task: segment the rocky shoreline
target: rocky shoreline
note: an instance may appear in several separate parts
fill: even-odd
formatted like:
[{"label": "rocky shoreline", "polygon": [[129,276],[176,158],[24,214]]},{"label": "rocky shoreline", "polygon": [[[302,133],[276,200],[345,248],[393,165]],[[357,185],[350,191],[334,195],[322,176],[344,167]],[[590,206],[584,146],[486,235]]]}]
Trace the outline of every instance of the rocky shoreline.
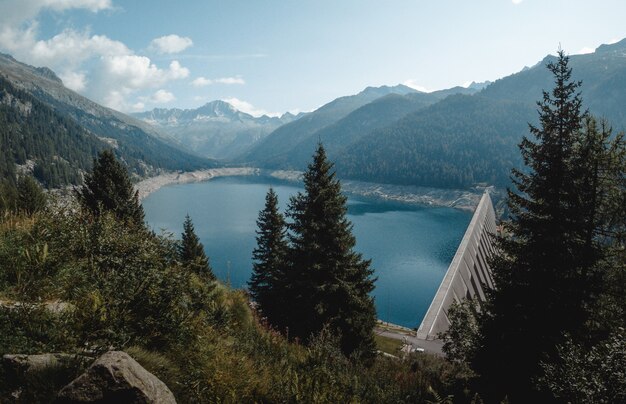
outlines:
[{"label": "rocky shoreline", "polygon": [[[468,190],[460,190],[373,183],[349,180],[342,180],[342,189],[348,194],[415,205],[436,206],[450,207],[463,210],[472,211],[476,208],[486,187],[478,187]],[[220,168],[178,173],[167,173],[143,180],[135,185],[141,200],[166,185],[179,184],[207,181],[213,178],[229,176],[267,176],[290,182],[297,182],[301,180],[302,172],[297,171],[273,170],[245,167],[233,167],[229,168]]]}]

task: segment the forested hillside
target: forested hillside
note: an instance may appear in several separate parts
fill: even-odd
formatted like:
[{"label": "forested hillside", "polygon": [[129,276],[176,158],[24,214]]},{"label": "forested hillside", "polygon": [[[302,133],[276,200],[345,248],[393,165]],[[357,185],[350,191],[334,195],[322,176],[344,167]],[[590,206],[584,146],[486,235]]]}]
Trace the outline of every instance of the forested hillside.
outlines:
[{"label": "forested hillside", "polygon": [[525,104],[509,102],[498,102],[479,96],[456,95],[425,109],[412,113],[391,126],[375,131],[350,147],[337,158],[337,169],[341,176],[382,183],[413,184],[435,187],[460,188],[481,182],[500,185],[507,185],[509,167],[518,166],[520,161],[515,145],[527,130],[527,122],[534,121],[536,114],[533,109]]},{"label": "forested hillside", "polygon": [[[25,127],[20,129],[33,138],[39,138],[38,147],[21,138],[20,145],[3,144],[4,155],[13,154],[17,163],[26,159],[36,159],[41,167],[38,177],[48,186],[77,182],[76,170],[88,167],[98,148],[106,146],[114,148],[116,153],[135,174],[142,176],[157,173],[160,169],[175,170],[191,170],[215,166],[214,162],[182,150],[146,124],[93,102],[64,87],[60,79],[50,69],[33,67],[19,62],[8,55],[0,54],[0,73],[2,77],[4,96],[7,100],[16,97],[33,106],[28,109],[20,108],[19,103],[3,102],[3,112],[10,115],[28,117],[23,123]],[[22,126],[22,122],[13,122],[14,126],[2,128],[14,138],[19,138],[15,131]],[[45,115],[52,117],[53,125],[45,126]],[[46,150],[46,144],[56,144],[53,149]],[[75,145],[76,140],[81,138],[82,146]],[[68,128],[69,134],[64,134],[64,126]],[[66,144],[65,149],[58,149],[61,144]]]},{"label": "forested hillside", "polygon": [[[341,97],[328,103],[295,121],[278,128],[252,149],[239,158],[239,160],[268,166],[277,166],[273,162],[276,157],[290,152],[302,141],[319,130],[336,122],[358,108],[388,94],[408,94],[416,91],[403,85],[393,87],[383,86],[378,88],[370,87],[355,95]],[[310,156],[313,150],[308,150],[305,155]]]},{"label": "forested hillside", "polygon": [[15,164],[25,165],[30,161],[34,166],[33,174],[40,182],[49,187],[53,187],[80,182],[81,177],[80,172],[89,168],[97,151],[104,148],[106,144],[84,129],[71,119],[61,116],[26,92],[17,89],[0,75],[0,178],[14,183],[16,171]]},{"label": "forested hillside", "polygon": [[[465,188],[480,183],[506,186],[510,184],[508,170],[510,166],[521,167],[516,147],[529,123],[536,123],[537,115],[534,111],[536,100],[541,99],[542,89],[551,87],[552,83],[546,64],[555,60],[555,56],[548,56],[535,66],[496,81],[472,96],[458,96],[459,93],[471,94],[478,90],[473,86],[467,89],[457,88],[431,93],[415,93],[375,100],[334,121],[315,121],[317,126],[304,128],[306,120],[279,128],[247,156],[246,162],[272,168],[303,169],[306,159],[320,139],[324,143],[330,155],[336,162],[340,177],[378,182],[450,188],[455,187]],[[574,70],[574,80],[581,80],[584,106],[594,115],[607,118],[618,131],[626,128],[626,59],[626,40],[610,45],[602,45],[594,53],[572,56],[570,63]],[[313,119],[324,107],[311,114],[309,119]],[[409,112],[409,100],[415,103]]]}]

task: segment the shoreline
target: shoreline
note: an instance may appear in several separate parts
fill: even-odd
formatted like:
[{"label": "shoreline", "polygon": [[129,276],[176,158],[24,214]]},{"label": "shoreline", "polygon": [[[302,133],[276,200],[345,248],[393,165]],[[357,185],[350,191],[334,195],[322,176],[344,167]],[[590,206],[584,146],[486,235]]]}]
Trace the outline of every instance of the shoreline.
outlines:
[{"label": "shoreline", "polygon": [[[449,207],[467,211],[472,211],[476,208],[485,189],[483,186],[468,190],[462,190],[374,183],[350,180],[341,180],[342,188],[345,193],[364,197],[414,205],[445,207]],[[218,168],[186,172],[165,173],[145,179],[135,184],[135,188],[138,192],[140,201],[152,193],[167,185],[192,183],[208,181],[214,178],[233,176],[266,176],[285,181],[294,182],[300,182],[302,171],[273,170],[245,167],[232,167],[230,168]]]}]

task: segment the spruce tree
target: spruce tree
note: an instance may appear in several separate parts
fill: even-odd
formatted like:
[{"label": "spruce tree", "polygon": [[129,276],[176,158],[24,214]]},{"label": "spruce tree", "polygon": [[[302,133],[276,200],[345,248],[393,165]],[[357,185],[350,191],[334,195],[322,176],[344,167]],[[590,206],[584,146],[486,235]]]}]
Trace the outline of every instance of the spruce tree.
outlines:
[{"label": "spruce tree", "polygon": [[282,313],[288,303],[284,300],[286,296],[285,285],[286,256],[288,248],[286,237],[286,228],[285,219],[278,209],[278,197],[271,187],[266,196],[264,209],[259,213],[256,235],[257,246],[253,251],[253,272],[249,284],[250,293],[261,311],[271,325],[281,330],[285,327]]},{"label": "spruce tree", "polygon": [[133,186],[126,170],[116,158],[111,150],[103,150],[94,161],[92,172],[86,175],[84,185],[76,192],[81,205],[97,216],[105,212],[111,212],[120,220],[137,225],[144,225],[144,212],[138,198],[138,192],[133,190]]},{"label": "spruce tree", "polygon": [[473,361],[473,368],[481,375],[486,389],[494,393],[493,399],[502,399],[505,394],[519,403],[538,398],[534,384],[540,373],[540,361],[556,357],[556,347],[563,339],[565,334],[577,336],[584,330],[583,326],[589,317],[588,308],[598,291],[598,275],[595,265],[600,255],[598,244],[590,241],[587,226],[590,216],[589,190],[584,190],[585,184],[589,185],[582,166],[581,153],[584,134],[583,127],[587,114],[581,111],[580,82],[572,81],[567,56],[560,50],[557,61],[547,64],[554,77],[555,88],[550,92],[544,91],[542,101],[538,103],[540,126],[529,126],[534,140],[525,137],[519,146],[527,171],[513,170],[513,181],[519,192],[509,191],[508,204],[512,217],[506,228],[510,236],[499,239],[499,253],[492,263],[495,288],[490,294],[481,319],[479,342]]},{"label": "spruce tree", "polygon": [[354,251],[355,239],[352,233],[352,225],[347,219],[346,197],[341,193],[341,188],[323,147],[320,143],[304,176],[304,193],[299,193],[291,198],[287,215],[291,220],[289,237],[291,246],[289,254],[289,267],[286,279],[288,283],[287,294],[289,304],[286,308],[288,317],[289,335],[307,341],[328,325],[331,331],[339,333],[342,351],[348,355],[370,355],[374,350],[373,329],[377,320],[373,299],[369,294],[374,288],[373,271],[370,266],[370,262]]},{"label": "spruce tree", "polygon": [[44,209],[47,202],[47,197],[39,183],[31,176],[23,176],[18,179],[17,188],[18,198],[17,202],[19,211],[21,210],[30,215],[31,215]]},{"label": "spruce tree", "polygon": [[200,276],[206,280],[213,281],[215,280],[215,276],[210,266],[208,257],[206,255],[203,246],[195,232],[193,223],[189,215],[186,215],[183,227],[182,239],[179,248],[179,258],[183,267]]}]

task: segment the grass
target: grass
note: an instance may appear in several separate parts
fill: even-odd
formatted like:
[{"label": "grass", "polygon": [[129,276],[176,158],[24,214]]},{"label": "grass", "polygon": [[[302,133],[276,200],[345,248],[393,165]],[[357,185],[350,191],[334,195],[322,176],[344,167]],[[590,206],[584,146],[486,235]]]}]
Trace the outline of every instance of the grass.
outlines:
[{"label": "grass", "polygon": [[377,347],[377,349],[383,352],[388,353],[394,355],[398,355],[400,349],[403,343],[399,340],[379,335],[375,335],[375,339]]}]

